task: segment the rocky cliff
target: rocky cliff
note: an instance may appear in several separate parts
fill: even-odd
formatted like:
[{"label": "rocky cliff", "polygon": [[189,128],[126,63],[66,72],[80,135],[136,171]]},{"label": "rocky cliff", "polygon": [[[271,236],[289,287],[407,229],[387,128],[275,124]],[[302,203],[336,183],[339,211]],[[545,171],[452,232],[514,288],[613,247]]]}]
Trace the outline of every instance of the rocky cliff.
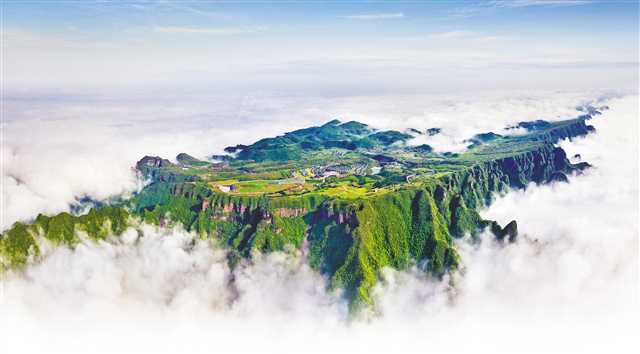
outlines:
[{"label": "rocky cliff", "polygon": [[524,188],[530,183],[543,183],[566,180],[569,173],[588,167],[586,163],[571,165],[563,150],[553,145],[557,140],[586,134],[593,130],[582,118],[555,124],[522,137],[510,138],[497,137],[499,145],[480,146],[466,157],[460,157],[450,171],[429,175],[415,183],[398,183],[370,196],[352,199],[312,193],[286,196],[236,195],[221,193],[197,176],[186,175],[180,172],[182,168],[162,158],[147,156],[137,163],[137,169],[152,182],[140,193],[124,204],[93,209],[88,214],[80,216],[62,213],[52,217],[40,215],[31,224],[17,223],[0,237],[0,270],[13,269],[39,259],[41,242],[73,246],[85,238],[97,240],[119,235],[129,226],[135,226],[141,221],[165,227],[180,224],[204,238],[215,240],[229,249],[229,261],[232,267],[239,258],[251,258],[254,252],[302,250],[311,266],[329,277],[331,287],[343,289],[354,309],[373,305],[371,291],[385,266],[402,270],[415,264],[437,277],[459,266],[460,259],[453,240],[468,234],[475,235],[487,227],[500,240],[514,242],[517,236],[517,226],[514,220],[503,228],[495,222],[481,219],[478,210],[491,202],[493,195],[511,188]]},{"label": "rocky cliff", "polygon": [[[193,183],[174,184],[164,190],[167,184],[157,184],[157,191],[152,188],[147,191],[152,198],[142,195],[138,197],[138,209],[148,222],[160,224],[171,220],[180,222],[205,237],[214,237],[230,248],[232,257],[250,257],[253,251],[270,252],[303,247],[305,238],[309,241],[307,252],[311,266],[330,276],[332,287],[345,289],[354,306],[371,305],[370,291],[375,284],[383,267],[404,269],[413,264],[419,264],[436,276],[456,267],[460,260],[452,239],[467,234],[475,234],[487,226],[499,238],[514,241],[517,235],[517,226],[514,221],[503,229],[493,221],[481,219],[477,211],[480,207],[489,204],[494,193],[504,191],[508,188],[523,188],[530,183],[548,183],[578,168],[567,160],[565,151],[550,144],[543,144],[538,149],[499,159],[482,162],[464,170],[451,173],[419,186],[407,186],[390,193],[354,201],[346,201],[327,198],[291,197],[287,198],[237,197],[214,193]],[[155,203],[166,199],[170,203]]]}]

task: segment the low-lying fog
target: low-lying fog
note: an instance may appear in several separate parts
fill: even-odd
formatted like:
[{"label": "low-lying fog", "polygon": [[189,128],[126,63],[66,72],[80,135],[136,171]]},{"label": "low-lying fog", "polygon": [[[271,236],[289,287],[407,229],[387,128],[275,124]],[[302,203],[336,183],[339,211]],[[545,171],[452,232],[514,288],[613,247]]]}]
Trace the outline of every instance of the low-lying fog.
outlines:
[{"label": "low-lying fog", "polygon": [[325,280],[298,257],[281,254],[266,255],[242,266],[236,275],[237,289],[228,288],[229,274],[223,251],[201,241],[192,249],[188,246],[194,236],[179,229],[168,230],[145,226],[143,239],[131,231],[118,240],[51,250],[43,262],[3,278],[0,302],[0,345],[28,350],[107,352],[121,351],[210,352],[281,350],[287,352],[370,350],[390,352],[417,346],[426,351],[467,352],[480,349],[519,352],[623,351],[635,347],[638,321],[638,96],[603,96],[599,93],[539,93],[483,95],[471,98],[435,96],[392,96],[322,99],[250,98],[234,101],[204,101],[158,104],[139,102],[96,101],[92,103],[12,100],[7,103],[2,146],[2,229],[41,213],[66,211],[76,198],[87,196],[98,199],[128,193],[141,186],[131,168],[145,153],[171,158],[181,151],[203,158],[228,146],[335,119],[361,121],[382,129],[442,127],[443,133],[426,142],[443,151],[457,149],[464,138],[524,120],[572,118],[580,114],[575,107],[592,102],[611,108],[589,122],[597,128],[597,134],[559,143],[569,154],[595,165],[582,176],[570,176],[570,183],[535,186],[501,196],[481,215],[504,223],[516,218],[521,236],[516,244],[498,245],[487,236],[479,246],[458,239],[464,267],[451,282],[432,280],[417,271],[400,272],[389,270],[375,291],[380,313],[364,318],[351,319],[339,294],[325,292]]}]

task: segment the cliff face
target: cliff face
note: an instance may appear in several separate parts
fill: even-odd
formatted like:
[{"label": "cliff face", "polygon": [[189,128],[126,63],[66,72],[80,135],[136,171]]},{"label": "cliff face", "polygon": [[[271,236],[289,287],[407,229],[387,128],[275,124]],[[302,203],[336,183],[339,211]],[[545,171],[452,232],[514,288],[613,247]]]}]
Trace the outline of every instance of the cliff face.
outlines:
[{"label": "cliff face", "polygon": [[[419,187],[409,187],[390,193],[351,202],[317,197],[266,198],[262,197],[240,197],[214,193],[204,185],[190,182],[168,183],[161,179],[148,187],[132,201],[130,208],[133,215],[139,215],[146,222],[164,226],[177,222],[207,238],[213,238],[230,248],[231,262],[240,257],[250,257],[253,251],[268,252],[307,247],[306,252],[311,266],[329,276],[332,288],[343,288],[354,307],[371,305],[370,291],[375,284],[383,267],[405,269],[414,263],[423,264],[425,269],[437,276],[458,265],[459,257],[452,239],[490,225],[498,237],[513,239],[513,227],[503,229],[481,218],[476,209],[490,202],[493,193],[503,191],[506,187],[521,188],[531,182],[540,183],[551,181],[559,174],[571,172],[575,167],[569,163],[562,149],[546,144],[537,150],[478,164],[463,171],[452,173]],[[0,259],[4,269],[26,264],[28,260],[39,256],[37,237],[42,237],[57,244],[72,245],[79,242],[78,231],[97,239],[124,232],[129,215],[124,207],[92,209],[88,215],[78,217],[65,213],[53,217],[39,216],[32,225],[18,223],[0,239]]]},{"label": "cliff face", "polygon": [[439,275],[459,265],[459,257],[453,242],[453,237],[460,237],[467,233],[475,233],[490,224],[497,238],[514,241],[517,235],[517,226],[514,221],[502,229],[494,222],[483,220],[475,210],[490,203],[493,194],[508,188],[522,188],[531,182],[544,183],[554,180],[554,176],[571,172],[574,167],[569,163],[563,150],[546,144],[542,149],[511,157],[479,164],[465,171],[451,174],[432,184],[428,184],[420,188],[412,188],[361,201],[345,207],[349,222],[341,228],[337,222],[324,223],[321,232],[312,232],[310,236],[313,259],[318,267],[330,275],[334,285],[345,288],[352,297],[354,306],[373,304],[368,294],[377,281],[381,268],[387,266],[402,270],[412,264],[425,262],[425,269],[435,275]]},{"label": "cliff face", "polygon": [[[164,190],[166,184],[157,184],[157,190],[149,189],[148,193],[152,198],[143,195],[138,198],[138,211],[143,213],[147,222],[163,224],[169,221],[178,221],[205,237],[213,237],[229,247],[232,257],[250,257],[253,251],[268,252],[307,247],[306,252],[311,266],[329,276],[332,287],[344,289],[355,307],[371,305],[370,291],[375,284],[383,267],[405,269],[413,264],[423,264],[425,269],[435,275],[440,275],[457,266],[460,260],[452,238],[476,232],[489,225],[499,239],[515,240],[518,228],[514,223],[504,229],[480,217],[476,210],[490,202],[493,194],[509,188],[522,188],[531,183],[547,183],[575,169],[569,162],[563,150],[545,143],[539,149],[499,159],[479,163],[465,170],[449,174],[418,187],[409,187],[381,195],[354,201],[343,201],[334,199],[297,197],[285,198],[241,197],[212,193],[207,189],[192,183],[174,184]],[[165,204],[157,202],[164,200],[170,201]]]},{"label": "cliff face", "polygon": [[[136,163],[136,170],[140,172],[141,175],[154,181],[163,182],[190,182],[198,180],[195,176],[187,176],[178,173],[174,173],[170,170],[171,168],[178,169],[179,167],[168,160],[155,156],[145,156]],[[185,154],[178,154],[178,161],[184,161],[190,158],[196,161],[199,161]],[[192,163],[194,162],[190,161],[188,162]]]},{"label": "cliff face", "polygon": [[554,144],[563,139],[570,139],[574,137],[584,136],[595,131],[595,127],[586,124],[586,119],[591,119],[591,116],[585,115],[580,118],[567,121],[558,126],[554,126],[553,129],[544,130],[534,133],[533,136],[536,140]]},{"label": "cliff face", "polygon": [[418,184],[401,184],[380,194],[349,200],[315,194],[276,197],[231,195],[217,192],[201,180],[173,172],[176,166],[158,157],[146,157],[137,163],[138,170],[154,181],[125,205],[95,209],[81,217],[65,213],[52,217],[40,215],[31,225],[17,223],[0,238],[0,270],[19,267],[40,256],[38,240],[42,238],[50,242],[72,246],[80,240],[79,234],[85,234],[94,240],[121,234],[131,222],[130,216],[162,227],[177,223],[205,238],[215,239],[229,249],[229,262],[233,266],[239,257],[251,257],[252,253],[301,249],[308,258],[310,265],[330,278],[332,288],[343,288],[354,309],[373,304],[370,293],[385,266],[403,270],[415,263],[437,277],[456,267],[461,261],[452,239],[489,227],[500,240],[515,241],[518,226],[513,222],[502,228],[494,222],[482,219],[476,210],[489,204],[494,193],[511,188],[524,188],[527,184],[566,180],[567,173],[587,167],[586,163],[570,165],[563,150],[552,145],[559,139],[586,134],[593,129],[579,119],[526,136],[515,143],[530,144],[519,153],[489,152],[464,168],[434,176]]},{"label": "cliff face", "polygon": [[523,188],[530,183],[546,183],[556,180],[557,176],[584,168],[584,165],[572,165],[568,160],[565,152],[560,148],[555,147],[551,144],[545,144],[536,150],[524,152],[520,154],[478,164],[464,171],[448,175],[442,178],[447,192],[460,194],[468,207],[475,208],[488,204],[493,193],[503,191],[506,187],[517,188]]}]

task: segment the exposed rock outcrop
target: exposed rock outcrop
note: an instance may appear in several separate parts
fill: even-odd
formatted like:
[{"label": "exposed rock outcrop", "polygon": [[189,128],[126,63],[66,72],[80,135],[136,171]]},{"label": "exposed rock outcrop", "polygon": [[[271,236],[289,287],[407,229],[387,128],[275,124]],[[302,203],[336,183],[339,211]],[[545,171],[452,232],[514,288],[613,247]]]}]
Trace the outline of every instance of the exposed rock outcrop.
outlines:
[{"label": "exposed rock outcrop", "polygon": [[517,240],[518,232],[517,221],[513,220],[507,224],[504,228],[501,228],[499,224],[494,221],[491,222],[491,226],[490,228],[492,232],[495,236],[497,240],[502,242],[506,238],[511,244]]},{"label": "exposed rock outcrop", "polygon": [[429,136],[433,136],[441,133],[441,128],[430,128],[426,130],[427,135]]}]

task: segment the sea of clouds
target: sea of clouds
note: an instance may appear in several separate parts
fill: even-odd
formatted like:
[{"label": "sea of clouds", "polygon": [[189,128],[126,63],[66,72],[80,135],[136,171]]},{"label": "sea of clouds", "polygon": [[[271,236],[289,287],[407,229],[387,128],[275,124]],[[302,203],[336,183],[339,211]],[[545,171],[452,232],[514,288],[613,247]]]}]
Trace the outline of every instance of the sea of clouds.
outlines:
[{"label": "sea of clouds", "polygon": [[65,210],[81,196],[102,199],[132,192],[141,187],[131,167],[146,153],[170,158],[183,151],[202,158],[230,146],[337,118],[362,121],[382,129],[442,127],[443,135],[421,140],[442,151],[458,149],[469,136],[525,120],[541,119],[556,120],[580,115],[575,107],[590,103],[609,105],[610,109],[591,121],[598,133],[559,144],[572,156],[577,153],[595,166],[583,175],[570,177],[570,183],[535,186],[498,197],[494,204],[482,212],[484,217],[504,223],[516,218],[521,233],[517,244],[499,245],[487,237],[479,244],[458,240],[464,267],[450,278],[436,281],[415,270],[404,272],[387,270],[375,293],[379,312],[352,319],[340,294],[326,292],[326,280],[295,255],[275,254],[260,256],[231,273],[226,263],[224,250],[180,229],[143,228],[144,238],[130,229],[121,239],[80,245],[74,250],[63,248],[49,250],[46,259],[22,272],[4,276],[0,301],[0,330],[3,347],[56,352],[110,352],[121,351],[194,352],[263,351],[304,352],[363,350],[386,352],[418,348],[422,351],[574,352],[633,351],[638,320],[638,97],[598,93],[530,92],[526,93],[496,93],[467,97],[414,95],[315,99],[251,97],[235,100],[164,101],[163,105],[142,101],[99,100],[91,103],[50,100],[32,101],[11,100],[4,109],[2,148],[2,230],[16,221]]},{"label": "sea of clouds", "polygon": [[67,210],[80,198],[85,197],[100,200],[129,193],[142,187],[132,168],[143,155],[157,155],[172,160],[180,151],[202,158],[221,153],[224,147],[241,143],[248,144],[264,137],[271,136],[338,118],[344,121],[357,120],[381,129],[442,128],[442,133],[431,137],[417,136],[410,144],[428,143],[438,151],[459,151],[469,144],[463,141],[475,134],[492,130],[501,133],[506,126],[522,121],[542,118],[553,120],[572,118],[580,114],[575,108],[604,97],[615,96],[615,93],[529,92],[516,94],[503,92],[472,95],[394,95],[308,98],[255,95],[242,97],[204,96],[170,97],[86,97],[82,96],[25,98],[21,96],[6,98],[3,108],[2,136],[0,140],[2,163],[2,188],[0,197],[3,207],[0,223],[2,231],[17,221],[29,220],[39,213],[54,213]]}]

